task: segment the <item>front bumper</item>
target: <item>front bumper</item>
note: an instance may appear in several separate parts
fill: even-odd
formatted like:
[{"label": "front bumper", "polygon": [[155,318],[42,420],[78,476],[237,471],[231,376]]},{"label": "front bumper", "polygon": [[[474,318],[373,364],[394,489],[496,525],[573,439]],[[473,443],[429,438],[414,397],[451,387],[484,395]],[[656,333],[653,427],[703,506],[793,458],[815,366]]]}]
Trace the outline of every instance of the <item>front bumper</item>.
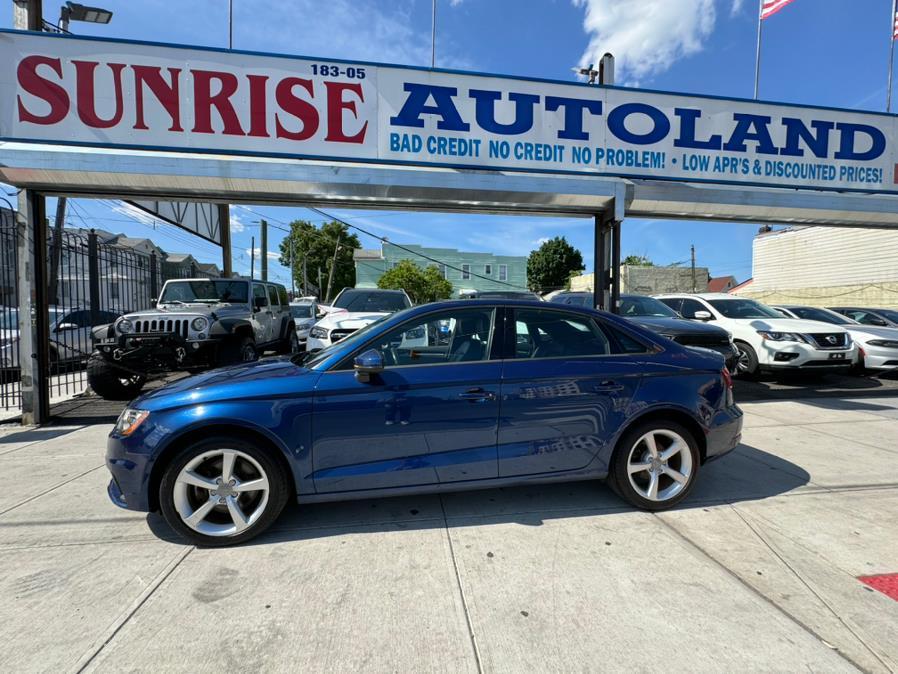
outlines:
[{"label": "front bumper", "polygon": [[898,349],[865,345],[863,347],[864,353],[863,364],[866,369],[875,370],[881,370],[885,371],[898,369]]},{"label": "front bumper", "polygon": [[851,368],[855,363],[858,357],[857,346],[853,344],[849,348],[827,349],[818,349],[811,345],[799,342],[776,342],[765,339],[757,353],[760,367],[767,370],[787,370],[791,371],[800,370],[843,370]]},{"label": "front bumper", "polygon": [[186,340],[179,335],[164,333],[134,333],[96,342],[95,351],[112,363],[120,363],[136,369],[151,371],[155,369],[166,370],[205,365],[214,362],[219,340],[210,339],[198,340]]},{"label": "front bumper", "polygon": [[127,509],[146,512],[150,510],[149,487],[149,478],[151,470],[151,462],[145,454],[128,451],[127,443],[133,440],[111,435],[107,439],[106,464],[112,478],[107,488],[107,492],[111,500],[116,506]]}]

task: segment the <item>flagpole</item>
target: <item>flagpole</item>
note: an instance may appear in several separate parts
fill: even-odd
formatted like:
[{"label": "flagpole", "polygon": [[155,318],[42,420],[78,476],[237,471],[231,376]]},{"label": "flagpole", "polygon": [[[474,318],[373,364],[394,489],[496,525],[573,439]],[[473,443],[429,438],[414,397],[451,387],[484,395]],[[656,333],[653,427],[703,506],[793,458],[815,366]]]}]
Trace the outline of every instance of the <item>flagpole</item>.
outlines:
[{"label": "flagpole", "polygon": [[892,97],[893,65],[894,61],[894,52],[895,36],[896,20],[898,20],[898,0],[893,0],[893,4],[890,25],[890,50],[888,76],[887,95],[887,101],[886,112],[890,112]]},{"label": "flagpole", "polygon": [[[759,0],[758,13],[757,40],[755,76],[754,85],[754,99],[757,100],[759,93],[759,82],[760,68],[761,48],[762,22],[761,18],[763,9],[763,0]],[[893,0],[897,2],[898,0]]]}]

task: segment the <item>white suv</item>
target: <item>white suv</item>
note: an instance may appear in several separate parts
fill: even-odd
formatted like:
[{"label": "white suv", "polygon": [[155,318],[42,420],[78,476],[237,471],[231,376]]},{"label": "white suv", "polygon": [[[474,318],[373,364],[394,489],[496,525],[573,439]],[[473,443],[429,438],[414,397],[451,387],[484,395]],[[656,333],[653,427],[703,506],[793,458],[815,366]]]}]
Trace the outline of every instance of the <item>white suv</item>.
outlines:
[{"label": "white suv", "polygon": [[731,333],[739,353],[737,372],[750,376],[761,370],[848,370],[857,359],[857,348],[848,332],[840,326],[815,321],[788,319],[774,309],[754,300],[726,294],[667,294],[656,297],[687,319],[713,322]]}]

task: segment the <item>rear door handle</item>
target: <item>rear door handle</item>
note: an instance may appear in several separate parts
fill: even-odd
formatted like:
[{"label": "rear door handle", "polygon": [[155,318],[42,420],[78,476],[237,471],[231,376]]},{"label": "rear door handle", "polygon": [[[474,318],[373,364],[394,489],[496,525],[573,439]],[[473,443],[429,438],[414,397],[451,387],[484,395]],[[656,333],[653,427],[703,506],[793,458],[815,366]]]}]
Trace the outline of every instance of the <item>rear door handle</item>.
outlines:
[{"label": "rear door handle", "polygon": [[458,395],[459,399],[467,400],[473,402],[482,402],[495,400],[496,395],[492,392],[486,391],[481,388],[474,388]]},{"label": "rear door handle", "polygon": [[598,393],[602,393],[620,391],[624,389],[624,386],[617,383],[611,380],[606,380],[593,387],[593,392]]}]

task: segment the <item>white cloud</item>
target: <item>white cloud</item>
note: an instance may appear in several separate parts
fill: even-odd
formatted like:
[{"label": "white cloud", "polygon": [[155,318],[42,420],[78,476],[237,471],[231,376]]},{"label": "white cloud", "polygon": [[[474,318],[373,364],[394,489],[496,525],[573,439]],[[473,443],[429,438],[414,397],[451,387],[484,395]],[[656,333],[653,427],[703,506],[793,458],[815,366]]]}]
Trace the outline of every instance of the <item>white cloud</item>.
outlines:
[{"label": "white cloud", "polygon": [[[261,261],[261,255],[262,253],[261,248],[246,248],[245,253],[248,257],[254,255],[255,259],[257,263]],[[267,256],[269,260],[277,262],[280,258],[280,254],[272,251],[268,251]]]},{"label": "white cloud", "polygon": [[744,0],[733,0],[731,10],[731,16],[735,16],[740,12],[744,3]]},{"label": "white cloud", "polygon": [[230,208],[230,231],[233,233],[241,233],[245,231],[246,225],[239,213],[234,208]]},{"label": "white cloud", "polygon": [[131,219],[144,224],[152,226],[157,224],[161,221],[144,211],[128,203],[121,201],[112,206],[112,210]]},{"label": "white cloud", "polygon": [[[582,64],[598,63],[607,51],[615,56],[616,83],[637,86],[640,80],[648,79],[668,69],[675,61],[699,52],[714,29],[716,14],[715,0],[582,0],[572,0],[575,6],[585,8],[584,29],[590,36],[590,41],[582,57]],[[734,5],[738,5],[742,0],[735,0]]]}]

